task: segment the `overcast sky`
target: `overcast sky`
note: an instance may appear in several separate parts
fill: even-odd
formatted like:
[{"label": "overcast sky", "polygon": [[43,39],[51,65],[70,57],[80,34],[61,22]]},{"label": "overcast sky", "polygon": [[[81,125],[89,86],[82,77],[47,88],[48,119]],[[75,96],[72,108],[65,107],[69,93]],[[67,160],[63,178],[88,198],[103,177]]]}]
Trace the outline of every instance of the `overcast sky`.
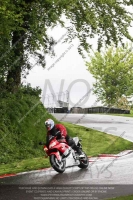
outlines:
[{"label": "overcast sky", "polygon": [[[102,104],[100,102],[96,103],[96,97],[91,90],[93,86],[94,81],[95,81],[91,74],[89,73],[85,64],[85,60],[79,54],[77,48],[79,43],[77,38],[71,42],[73,43],[62,43],[63,39],[61,38],[66,34],[66,30],[59,27],[55,27],[50,33],[58,43],[54,46],[54,50],[56,55],[53,59],[50,56],[46,55],[46,66],[44,70],[41,66],[36,65],[30,72],[25,81],[24,79],[25,84],[30,83],[32,87],[39,86],[42,90],[42,96],[43,102],[45,106],[53,106],[53,99],[52,94],[54,94],[56,98],[58,94],[62,92],[62,96],[60,96],[60,99],[66,101],[66,96],[65,95],[66,91],[69,91],[69,99],[70,107],[75,106],[80,106],[84,107],[97,106]],[[93,49],[96,50],[97,46],[97,40],[95,39],[88,41],[93,45]],[[87,92],[90,90],[89,95]],[[48,86],[46,87],[49,83],[50,87]],[[86,92],[88,95],[87,97]],[[45,100],[44,98],[45,95]]]}]

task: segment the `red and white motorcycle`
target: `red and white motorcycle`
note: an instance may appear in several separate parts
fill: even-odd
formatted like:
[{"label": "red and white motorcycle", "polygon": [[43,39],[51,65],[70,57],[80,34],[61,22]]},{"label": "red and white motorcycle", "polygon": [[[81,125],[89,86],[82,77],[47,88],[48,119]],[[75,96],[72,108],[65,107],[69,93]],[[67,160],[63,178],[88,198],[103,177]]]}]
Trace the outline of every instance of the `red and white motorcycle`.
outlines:
[{"label": "red and white motorcycle", "polygon": [[82,146],[78,137],[74,137],[73,139],[78,147],[79,146],[80,150],[81,149],[83,156],[80,158],[77,152],[70,147],[64,140],[63,143],[60,139],[60,141],[58,141],[55,136],[54,138],[53,136],[49,138],[49,144],[48,148],[44,143],[41,142],[38,144],[43,145],[44,145],[43,148],[47,156],[49,156],[50,161],[51,165],[57,172],[62,173],[65,171],[66,165],[66,159],[73,159],[73,165],[77,165],[80,168],[87,168],[89,163],[87,155],[82,151]]}]

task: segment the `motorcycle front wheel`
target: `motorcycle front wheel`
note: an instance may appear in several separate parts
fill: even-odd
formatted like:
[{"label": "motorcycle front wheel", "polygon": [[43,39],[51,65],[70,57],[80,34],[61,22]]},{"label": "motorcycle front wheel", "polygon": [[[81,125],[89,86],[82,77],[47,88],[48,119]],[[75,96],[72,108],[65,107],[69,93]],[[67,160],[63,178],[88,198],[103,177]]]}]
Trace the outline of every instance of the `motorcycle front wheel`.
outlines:
[{"label": "motorcycle front wheel", "polygon": [[85,156],[78,161],[80,161],[80,165],[79,163],[78,167],[84,169],[82,168],[87,168],[89,164],[88,158],[86,154],[83,152],[82,152],[84,155]]},{"label": "motorcycle front wheel", "polygon": [[61,163],[53,153],[50,157],[50,161],[51,165],[55,171],[60,172],[58,173],[63,173],[65,170],[66,164],[66,160],[62,160]]}]

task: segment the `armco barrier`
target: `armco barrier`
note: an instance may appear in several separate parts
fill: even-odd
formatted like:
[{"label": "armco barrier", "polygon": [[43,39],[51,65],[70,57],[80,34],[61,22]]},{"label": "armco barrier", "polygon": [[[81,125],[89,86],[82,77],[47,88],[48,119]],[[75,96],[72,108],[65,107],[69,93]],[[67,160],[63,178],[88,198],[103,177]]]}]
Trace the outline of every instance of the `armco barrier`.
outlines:
[{"label": "armco barrier", "polygon": [[126,110],[117,108],[113,108],[98,106],[100,107],[91,107],[87,108],[75,107],[71,108],[70,112],[73,113],[87,113],[85,114],[90,113],[107,113],[122,114],[130,114],[130,110]]}]

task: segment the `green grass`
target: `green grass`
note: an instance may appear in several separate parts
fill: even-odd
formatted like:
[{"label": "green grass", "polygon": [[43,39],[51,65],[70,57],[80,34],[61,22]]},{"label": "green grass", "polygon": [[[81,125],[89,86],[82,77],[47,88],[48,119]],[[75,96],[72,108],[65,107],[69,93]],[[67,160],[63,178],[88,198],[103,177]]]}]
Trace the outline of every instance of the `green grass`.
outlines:
[{"label": "green grass", "polygon": [[49,114],[41,103],[38,97],[35,96],[25,95],[20,94],[19,97],[16,95],[11,96],[7,98],[3,98],[2,102],[0,102],[0,107],[2,111],[0,114],[0,165],[7,164],[18,161],[18,162],[22,160],[27,159],[44,156],[38,144],[41,141],[45,141],[46,134],[46,130],[44,125],[44,121],[49,118],[50,118],[54,119],[57,123],[57,121],[54,117]]},{"label": "green grass", "polygon": [[[116,153],[116,154],[126,149],[129,150],[133,149],[133,143],[118,137],[114,136],[104,133],[87,128],[81,126],[75,125],[68,123],[61,123],[64,124],[67,128],[68,133],[72,136],[72,137],[77,136],[81,139],[82,139],[83,150],[87,153],[88,156],[96,156],[100,154],[107,153],[113,154]],[[43,152],[43,147],[38,145],[42,153],[41,152],[40,156],[27,159],[25,159],[18,161],[11,162],[10,164],[1,164],[0,167],[0,175],[10,173],[16,173],[20,172],[33,170],[37,169],[50,167],[49,159],[44,156],[42,156]]]},{"label": "green grass", "polygon": [[[13,94],[5,93],[0,100],[0,162],[0,174],[15,173],[49,167],[50,166],[49,159],[44,158],[44,154],[42,146],[37,145],[41,141],[45,142],[46,134],[46,130],[44,125],[44,121],[49,118],[53,118],[56,123],[58,122],[53,116],[49,114],[41,103],[38,96],[40,90],[36,89],[33,89],[29,87],[25,88],[22,87],[17,93]],[[107,153],[118,153],[124,150],[129,149],[127,150],[133,149],[133,143],[117,137],[104,133],[94,130],[80,126],[67,123],[63,123],[66,127],[69,134],[71,137],[77,136],[82,139],[83,150],[87,153],[88,156],[96,156],[100,154]]]},{"label": "green grass", "polygon": [[116,198],[106,199],[107,200],[133,200],[133,195],[128,195],[130,196],[117,197]]},{"label": "green grass", "polygon": [[107,154],[113,154],[118,153],[125,150],[133,149],[133,143],[124,139],[120,137],[114,136],[110,134],[106,134],[106,133],[95,130],[81,126],[75,125],[68,123],[65,122],[64,125],[67,126],[68,132],[70,134],[74,137],[75,136],[77,136],[82,139],[82,143],[84,151],[86,152],[88,156],[97,156],[97,155],[106,153]]},{"label": "green grass", "polygon": [[[41,103],[38,96],[40,91],[38,89],[34,89],[28,86],[29,87],[22,87],[18,92],[14,94],[6,93],[1,93],[0,104],[0,168],[0,175],[23,172],[28,171],[50,167],[49,158],[45,158],[43,150],[43,147],[37,144],[41,141],[45,141],[46,134],[46,130],[44,126],[44,121],[48,118],[54,119],[56,123],[58,122],[53,116],[48,113]],[[82,140],[83,149],[87,154],[89,156],[97,156],[104,153],[111,154],[116,154],[124,150],[133,150],[133,143],[118,137],[80,126],[75,125],[68,123],[62,123],[65,125],[70,136],[74,137],[77,136]],[[114,198],[117,200],[133,199],[133,196],[126,197]],[[133,117],[133,111],[131,111],[131,114],[119,115],[120,116]]]},{"label": "green grass", "polygon": [[93,113],[95,114],[108,115],[118,116],[129,117],[133,117],[133,110],[130,110],[130,114],[121,114],[107,113]]},{"label": "green grass", "polygon": [[46,168],[50,166],[49,159],[44,157],[45,156],[41,157],[35,158],[23,160],[18,162],[14,162],[9,164],[4,164],[0,165],[0,175],[7,174],[17,173],[21,172],[34,170],[37,169]]}]

